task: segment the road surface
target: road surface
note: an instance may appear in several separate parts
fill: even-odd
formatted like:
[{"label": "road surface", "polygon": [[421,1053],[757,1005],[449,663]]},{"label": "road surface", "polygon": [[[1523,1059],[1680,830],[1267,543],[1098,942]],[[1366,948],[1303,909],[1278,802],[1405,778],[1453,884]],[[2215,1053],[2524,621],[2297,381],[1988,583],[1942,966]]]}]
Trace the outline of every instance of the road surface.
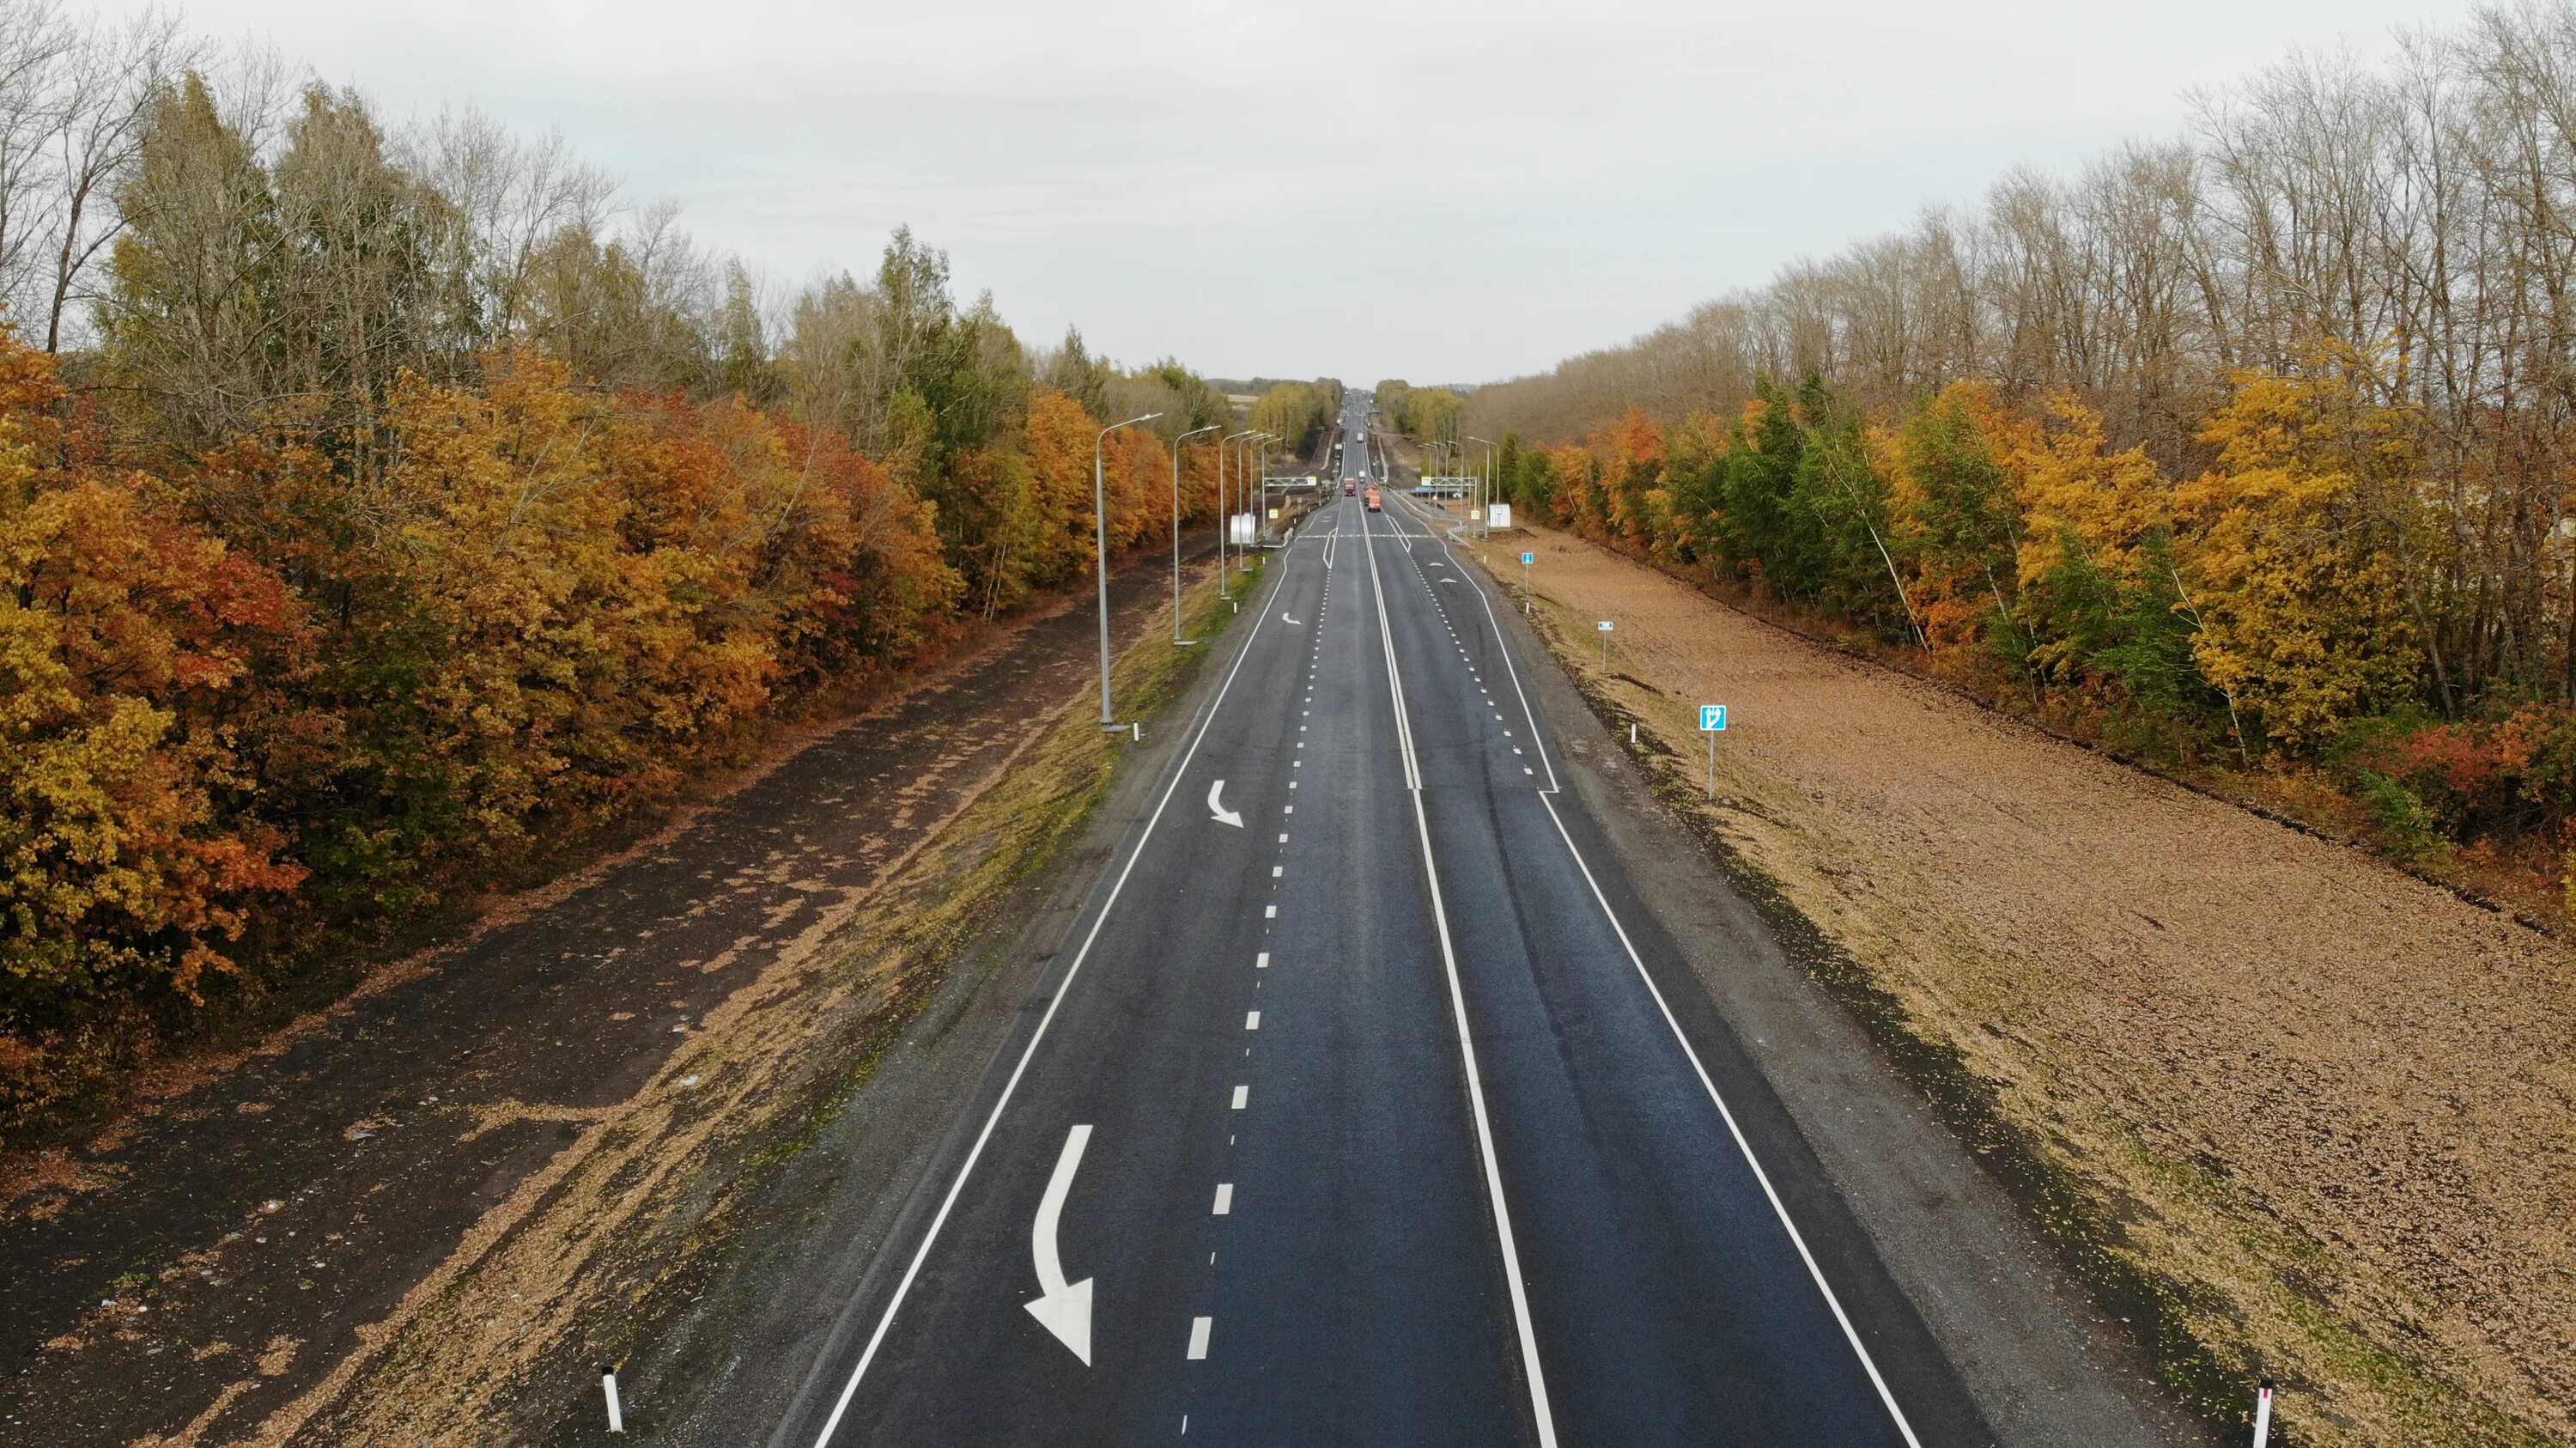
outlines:
[{"label": "road surface", "polygon": [[[1451,555],[1430,518],[1390,492],[1384,514],[1337,495],[1280,554],[1217,667],[1223,680],[1072,933],[948,1153],[858,1286],[782,1422],[759,1426],[776,1445],[1120,1443],[1960,1445],[1992,1439],[1966,1391],[1830,1186],[1624,878],[1559,768],[1487,586]],[[1366,437],[1368,396],[1352,393],[1344,436]],[[1365,486],[1373,461],[1361,447],[1342,466]]]}]

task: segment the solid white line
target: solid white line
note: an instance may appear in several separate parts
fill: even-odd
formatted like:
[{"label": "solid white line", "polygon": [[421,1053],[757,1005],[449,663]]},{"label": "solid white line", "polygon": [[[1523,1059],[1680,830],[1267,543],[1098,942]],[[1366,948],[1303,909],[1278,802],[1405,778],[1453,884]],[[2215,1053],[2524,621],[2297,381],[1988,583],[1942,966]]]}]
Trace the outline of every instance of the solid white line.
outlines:
[{"label": "solid white line", "polygon": [[1234,1188],[1231,1183],[1221,1183],[1216,1186],[1214,1203],[1212,1211],[1213,1215],[1229,1215]]},{"label": "solid white line", "polygon": [[1710,1100],[1714,1104],[1735,1143],[1894,1422],[1910,1448],[1921,1448],[1917,1437],[1765,1171],[1736,1120],[1637,951],[1551,801],[1542,794],[1542,801],[1568,850],[1674,1036],[1683,1049]]},{"label": "solid white line", "polygon": [[1186,1356],[1188,1360],[1202,1360],[1207,1357],[1212,1325],[1212,1317],[1200,1316],[1193,1319]]},{"label": "solid white line", "polygon": [[1400,753],[1405,765],[1431,903],[1433,907],[1483,1167],[1505,1272],[1540,1448],[1555,1448],[1556,1437],[1523,1277],[1475,1055],[1454,948],[1447,922],[1422,796],[1400,674],[1372,540],[1367,547]]},{"label": "solid white line", "polygon": [[[924,1235],[814,1443],[814,1448],[823,1448],[833,1436],[979,1159],[1126,884],[1222,707],[1267,619],[1267,607],[1261,610],[1189,746],[1180,759],[1162,795],[1073,958]],[[1284,585],[1289,570],[1282,568],[1270,586],[1274,598]]]}]

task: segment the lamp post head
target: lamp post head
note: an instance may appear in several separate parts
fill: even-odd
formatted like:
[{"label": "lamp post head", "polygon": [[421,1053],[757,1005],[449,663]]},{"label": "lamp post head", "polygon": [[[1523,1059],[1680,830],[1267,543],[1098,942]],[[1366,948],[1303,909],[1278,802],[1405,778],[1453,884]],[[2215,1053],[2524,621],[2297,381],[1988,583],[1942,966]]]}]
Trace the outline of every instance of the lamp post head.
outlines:
[{"label": "lamp post head", "polygon": [[1098,437],[1104,439],[1108,433],[1138,424],[1158,419],[1162,414],[1158,412],[1129,418],[1100,429]]}]

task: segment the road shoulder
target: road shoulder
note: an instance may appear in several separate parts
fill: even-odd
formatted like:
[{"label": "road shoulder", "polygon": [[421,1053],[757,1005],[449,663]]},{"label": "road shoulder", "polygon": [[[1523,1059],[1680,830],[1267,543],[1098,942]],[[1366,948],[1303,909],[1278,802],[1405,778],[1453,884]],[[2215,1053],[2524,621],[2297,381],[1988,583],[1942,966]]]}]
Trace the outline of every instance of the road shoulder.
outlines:
[{"label": "road shoulder", "polygon": [[1822,933],[1747,877],[1680,821],[1655,792],[1650,777],[1570,681],[1559,658],[1496,589],[1497,609],[1529,669],[1530,690],[1559,742],[1562,775],[1584,802],[1630,879],[1769,1085],[2004,1445],[2149,1445],[2199,1442],[2204,1432],[2166,1399],[2143,1358],[2025,1225],[2017,1206],[1811,973],[1831,946]]}]

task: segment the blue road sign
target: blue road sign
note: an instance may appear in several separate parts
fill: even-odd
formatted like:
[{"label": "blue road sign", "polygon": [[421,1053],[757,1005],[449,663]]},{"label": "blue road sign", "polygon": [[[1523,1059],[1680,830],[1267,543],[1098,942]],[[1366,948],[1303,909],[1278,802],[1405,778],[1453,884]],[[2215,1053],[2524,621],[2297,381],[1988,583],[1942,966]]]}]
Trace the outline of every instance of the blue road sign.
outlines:
[{"label": "blue road sign", "polygon": [[1727,706],[1720,704],[1699,706],[1700,730],[1709,732],[1722,731],[1727,728]]},{"label": "blue road sign", "polygon": [[1526,565],[1533,564],[1535,559],[1534,552],[1524,551],[1521,555],[1521,561]]}]

